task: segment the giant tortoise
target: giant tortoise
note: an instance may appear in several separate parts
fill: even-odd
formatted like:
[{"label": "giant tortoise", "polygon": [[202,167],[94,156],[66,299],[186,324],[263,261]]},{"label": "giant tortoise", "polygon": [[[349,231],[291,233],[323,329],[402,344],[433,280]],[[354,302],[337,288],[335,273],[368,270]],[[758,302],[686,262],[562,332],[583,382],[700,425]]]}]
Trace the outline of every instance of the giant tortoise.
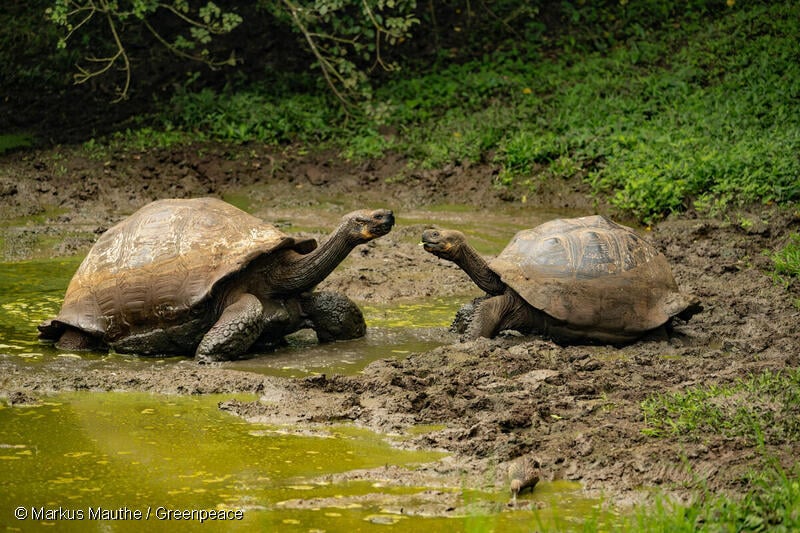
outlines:
[{"label": "giant tortoise", "polygon": [[297,239],[217,198],[159,200],[148,204],[101,235],[72,278],[58,317],[39,325],[40,338],[55,341],[57,347],[69,350],[111,348],[118,352],[148,355],[193,354],[201,361],[236,359],[257,343],[270,344],[299,329],[311,326],[320,341],[354,338],[365,334],[364,318],[357,306],[345,296],[330,292],[311,292],[356,246],[389,233],[395,221],[392,212],[384,209],[356,211],[345,216],[337,229],[319,247],[314,239]]},{"label": "giant tortoise", "polygon": [[554,220],[516,234],[500,255],[488,263],[467,243],[464,235],[459,231],[430,229],[423,232],[422,243],[426,251],[458,264],[489,297],[478,302],[466,331],[467,338],[494,337],[502,330],[516,330],[524,333],[537,332],[561,341],[621,344],[632,341],[666,323],[675,315],[687,319],[700,309],[698,299],[679,291],[665,257],[629,227],[617,224],[602,215]]}]

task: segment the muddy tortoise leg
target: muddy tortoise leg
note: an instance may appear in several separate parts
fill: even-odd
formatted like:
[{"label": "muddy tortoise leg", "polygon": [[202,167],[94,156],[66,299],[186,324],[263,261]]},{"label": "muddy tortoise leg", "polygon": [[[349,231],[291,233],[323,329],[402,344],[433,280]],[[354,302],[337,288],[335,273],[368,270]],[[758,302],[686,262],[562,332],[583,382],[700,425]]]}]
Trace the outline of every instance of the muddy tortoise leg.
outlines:
[{"label": "muddy tortoise leg", "polygon": [[37,326],[39,331],[39,338],[46,341],[55,341],[53,345],[60,350],[73,351],[79,351],[98,350],[106,348],[101,340],[79,329],[69,326],[57,321],[49,320]]},{"label": "muddy tortoise leg", "polygon": [[366,324],[362,312],[354,302],[343,294],[327,291],[316,292],[304,294],[301,300],[301,304],[303,311],[315,332],[320,342],[329,342],[337,340],[345,340],[357,338],[364,336],[366,332]]},{"label": "muddy tortoise leg", "polygon": [[54,346],[60,350],[71,351],[84,351],[99,350],[103,348],[102,342],[98,339],[78,329],[67,327],[56,342]]},{"label": "muddy tortoise leg", "polygon": [[514,293],[508,292],[501,295],[490,297],[478,303],[471,323],[467,329],[466,337],[471,340],[480,337],[492,338],[502,331],[507,330],[515,330],[525,334],[536,328],[538,315],[534,309]]},{"label": "muddy tortoise leg", "polygon": [[467,333],[469,328],[473,321],[479,304],[490,297],[488,296],[482,296],[474,299],[473,300],[462,305],[456,313],[448,330],[454,333],[463,334]]},{"label": "muddy tortoise leg", "polygon": [[266,324],[267,319],[264,306],[257,297],[246,292],[224,309],[219,319],[203,337],[196,351],[196,357],[198,361],[203,362],[220,361],[234,359],[246,352],[260,335]]}]

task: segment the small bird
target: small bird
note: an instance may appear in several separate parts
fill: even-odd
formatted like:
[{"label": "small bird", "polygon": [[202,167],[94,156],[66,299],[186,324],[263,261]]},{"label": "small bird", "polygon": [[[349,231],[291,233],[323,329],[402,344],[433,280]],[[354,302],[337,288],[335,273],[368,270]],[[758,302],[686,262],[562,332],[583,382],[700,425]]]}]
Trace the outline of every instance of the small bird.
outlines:
[{"label": "small bird", "polygon": [[510,488],[512,495],[512,502],[516,504],[516,499],[518,494],[527,488],[533,489],[539,480],[540,469],[540,462],[536,459],[528,455],[518,457],[511,462],[508,467],[508,475],[510,482]]}]

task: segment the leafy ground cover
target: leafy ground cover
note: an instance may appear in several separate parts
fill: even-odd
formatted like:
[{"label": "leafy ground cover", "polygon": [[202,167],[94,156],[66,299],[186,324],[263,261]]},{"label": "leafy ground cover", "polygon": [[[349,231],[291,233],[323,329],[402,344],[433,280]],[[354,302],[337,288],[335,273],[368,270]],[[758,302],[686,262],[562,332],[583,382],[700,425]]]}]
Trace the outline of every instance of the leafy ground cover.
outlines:
[{"label": "leafy ground cover", "polygon": [[595,194],[609,198],[614,207],[649,224],[671,213],[694,209],[708,212],[751,202],[786,203],[800,199],[800,106],[796,105],[800,90],[800,42],[800,5],[779,2],[738,9],[713,19],[679,21],[665,29],[646,32],[602,53],[563,50],[554,58],[502,52],[413,77],[389,80],[377,88],[363,115],[345,122],[340,109],[323,93],[257,89],[217,92],[211,89],[177,94],[162,117],[165,130],[184,129],[200,137],[235,142],[326,142],[336,146],[347,159],[375,158],[390,151],[404,154],[410,168],[440,168],[449,164],[488,161],[499,166],[498,187],[522,183],[534,193],[540,181],[580,176],[592,185]]}]

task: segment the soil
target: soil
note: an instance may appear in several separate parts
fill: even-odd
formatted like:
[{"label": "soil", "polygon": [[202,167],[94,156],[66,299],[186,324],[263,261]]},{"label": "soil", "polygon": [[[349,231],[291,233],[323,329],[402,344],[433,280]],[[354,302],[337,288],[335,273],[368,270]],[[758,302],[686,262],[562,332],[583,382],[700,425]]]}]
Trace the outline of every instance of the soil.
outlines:
[{"label": "soil", "polygon": [[[72,360],[44,373],[18,366],[0,373],[0,394],[10,401],[31,402],[41,395],[64,390],[139,390],[180,394],[255,392],[262,396],[258,402],[226,401],[219,408],[255,421],[319,423],[347,420],[384,432],[405,435],[407,445],[442,449],[452,453],[449,459],[415,472],[388,467],[380,472],[348,474],[394,478],[398,483],[426,481],[461,486],[465,476],[478,484],[504,484],[501,466],[519,455],[534,454],[541,463],[541,478],[578,480],[587,491],[620,505],[642,499],[641,487],[659,487],[677,498],[689,498],[697,488],[743,494],[746,474],[772,455],[789,467],[800,454],[800,444],[768,445],[761,451],[751,443],[714,434],[661,438],[645,435],[641,402],[650,396],[704,385],[727,384],[767,369],[778,370],[800,365],[800,311],[792,304],[800,299],[800,283],[778,284],[766,273],[771,263],[763,251],[778,249],[800,226],[800,212],[773,206],[755,206],[710,218],[691,211],[664,220],[645,233],[670,261],[680,288],[701,298],[705,309],[687,322],[677,321],[669,334],[661,332],[627,346],[561,346],[544,338],[506,333],[495,339],[461,342],[457,339],[432,351],[374,362],[356,376],[323,375],[300,379],[272,378],[187,360],[167,367],[86,371]],[[254,214],[267,214],[266,208],[287,214],[326,198],[349,197],[366,206],[390,207],[399,212],[428,203],[452,203],[487,208],[521,200],[521,191],[496,188],[493,180],[497,170],[489,164],[456,164],[440,170],[410,171],[399,154],[366,163],[348,163],[329,153],[285,148],[202,146],[91,156],[85,149],[64,147],[7,154],[0,158],[0,208],[5,219],[25,222],[4,224],[5,260],[85,253],[99,233],[150,200],[168,197],[220,196],[232,190],[260,190]],[[423,225],[398,225],[389,235],[358,249],[320,288],[342,290],[358,301],[382,303],[408,298],[479,294],[462,271],[421,251],[414,241]],[[525,204],[614,214],[588,196],[586,187],[578,178],[543,185]],[[451,493],[432,491],[431,509],[452,510]],[[432,428],[423,434],[408,429],[421,423]],[[55,243],[42,251],[41,242]]]}]

